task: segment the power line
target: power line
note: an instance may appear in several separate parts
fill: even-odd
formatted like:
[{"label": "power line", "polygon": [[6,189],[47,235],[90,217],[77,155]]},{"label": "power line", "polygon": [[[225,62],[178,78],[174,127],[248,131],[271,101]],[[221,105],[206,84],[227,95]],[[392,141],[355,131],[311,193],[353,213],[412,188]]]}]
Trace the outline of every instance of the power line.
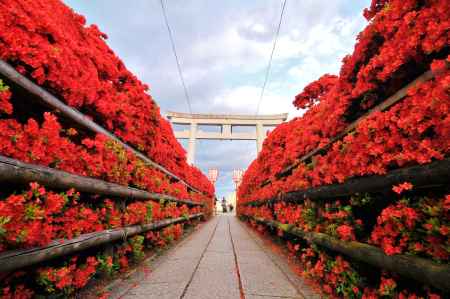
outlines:
[{"label": "power line", "polygon": [[192,109],[190,99],[186,85],[184,79],[182,72],[181,67],[177,53],[174,40],[173,38],[172,31],[169,24],[165,6],[164,4],[164,0],[160,0],[161,7],[165,22],[168,32],[172,48],[173,53],[175,57],[176,62],[179,76],[183,87],[185,96],[189,111],[192,115]]},{"label": "power line", "polygon": [[273,57],[277,42],[281,26],[284,13],[287,0],[283,0],[282,8],[278,25],[274,41],[272,50],[269,61],[263,86],[261,91],[260,98],[257,105],[256,115],[258,115],[259,114],[260,106],[261,105],[265,90],[268,80],[272,63]]}]

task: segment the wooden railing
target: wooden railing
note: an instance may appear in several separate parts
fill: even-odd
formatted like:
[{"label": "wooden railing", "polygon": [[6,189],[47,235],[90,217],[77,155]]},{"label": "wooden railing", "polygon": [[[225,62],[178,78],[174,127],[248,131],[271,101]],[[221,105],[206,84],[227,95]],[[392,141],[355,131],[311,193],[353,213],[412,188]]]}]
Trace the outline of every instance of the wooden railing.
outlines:
[{"label": "wooden railing", "polygon": [[354,178],[349,179],[341,184],[324,185],[303,190],[292,191],[267,200],[259,200],[242,203],[242,205],[259,206],[269,203],[284,202],[302,202],[307,198],[312,200],[329,199],[352,195],[356,193],[375,192],[380,192],[390,190],[393,185],[399,184],[407,181],[413,184],[414,189],[426,188],[442,186],[448,186],[450,181],[450,158],[437,161],[423,165],[417,165],[394,170],[382,176],[378,175]]},{"label": "wooden railing", "polygon": [[5,157],[0,155],[0,182],[7,183],[26,184],[32,182],[37,182],[42,185],[56,189],[65,190],[72,188],[76,189],[77,191],[121,198],[143,200],[165,200],[188,205],[195,206],[197,205],[202,206],[205,204],[195,202],[185,199],[178,199],[172,196],[144,191],[139,189],[129,187],[92,178],[73,174],[63,171],[37,165],[25,163],[17,160]]},{"label": "wooden railing", "polygon": [[[341,132],[332,138],[325,145],[318,147],[302,156],[292,164],[286,167],[279,173],[275,174],[275,178],[279,179],[279,178],[287,176],[297,167],[302,163],[309,161],[312,157],[318,154],[322,154],[331,148],[332,144],[339,140],[343,138],[351,132],[356,129],[357,125],[370,116],[375,112],[384,111],[405,98],[407,94],[408,89],[417,85],[425,82],[431,80],[434,76],[433,72],[429,70],[411,82],[391,96],[382,102],[371,109],[362,116],[350,124]],[[267,185],[271,183],[271,179],[268,179],[263,182],[261,186]]]},{"label": "wooden railing", "polygon": [[180,178],[164,167],[158,164],[131,146],[124,142],[114,134],[108,131],[77,110],[67,105],[50,93],[21,74],[6,62],[0,59],[0,74],[11,83],[20,87],[35,98],[42,104],[50,108],[63,117],[73,122],[79,126],[93,133],[102,134],[115,141],[128,150],[129,150],[147,164],[159,170],[173,179],[178,181],[197,193],[203,193]]},{"label": "wooden railing", "polygon": [[[90,177],[78,175],[64,171],[20,161],[0,155],[0,183],[4,186],[9,184],[13,186],[20,185],[25,185],[31,182],[36,182],[46,187],[59,190],[67,190],[71,188],[83,193],[114,197],[120,199],[124,205],[126,201],[135,200],[152,200],[173,202],[180,205],[197,206],[205,206],[205,203],[197,202],[187,199],[182,199],[163,194],[149,192],[135,188],[121,185]],[[53,259],[82,251],[97,246],[107,244],[152,230],[160,229],[173,224],[185,222],[197,218],[204,217],[204,212],[173,219],[167,219],[146,224],[130,226],[84,234],[69,240],[55,240],[45,246],[29,249],[11,250],[0,254],[0,272],[9,272]],[[29,95],[38,100],[40,104],[53,110],[65,119],[86,130],[98,134],[102,134],[113,140],[134,154],[148,165],[157,169],[172,179],[180,182],[194,192],[204,194],[162,166],[156,163],[75,109],[65,104],[47,91],[19,73],[7,63],[0,59],[0,76],[6,78],[9,84],[24,90]]]},{"label": "wooden railing", "polygon": [[8,251],[0,254],[0,272],[9,272],[56,258],[76,253],[90,248],[120,240],[125,240],[129,237],[152,230],[160,229],[173,224],[179,223],[198,218],[203,216],[203,212],[185,217],[181,217],[173,219],[167,219],[147,224],[137,225],[84,234],[73,239],[67,240],[56,240],[45,246],[27,249]]},{"label": "wooden railing", "polygon": [[450,292],[450,265],[446,264],[438,264],[426,259],[421,258],[410,255],[387,255],[379,248],[364,243],[352,241],[343,241],[323,233],[311,232],[306,232],[291,225],[283,224],[279,222],[260,218],[246,216],[259,223],[280,229],[287,233],[304,239],[310,243],[316,244],[347,256],[355,260],[366,263],[373,266],[391,271],[425,284],[433,286],[445,292]]}]

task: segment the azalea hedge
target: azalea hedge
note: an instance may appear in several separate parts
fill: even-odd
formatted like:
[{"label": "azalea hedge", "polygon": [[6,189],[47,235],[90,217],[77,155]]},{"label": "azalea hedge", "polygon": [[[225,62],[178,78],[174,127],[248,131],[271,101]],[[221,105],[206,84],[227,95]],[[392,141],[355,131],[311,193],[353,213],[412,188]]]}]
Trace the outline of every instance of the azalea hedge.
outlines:
[{"label": "azalea hedge", "polygon": [[106,37],[95,25],[87,26],[84,19],[58,0],[40,1],[13,0],[0,3],[0,58],[21,73],[68,105],[76,109],[185,181],[200,192],[195,191],[174,178],[147,164],[117,142],[74,125],[67,119],[59,118],[46,107],[33,100],[29,93],[0,77],[0,155],[35,165],[41,165],[154,193],[158,193],[200,204],[195,206],[160,200],[139,201],[134,198],[112,198],[97,194],[81,194],[73,189],[62,192],[33,182],[29,187],[18,184],[3,184],[0,193],[0,255],[46,246],[56,240],[69,240],[94,232],[152,223],[168,219],[185,218],[184,222],[117,241],[108,245],[96,246],[73,255],[54,259],[11,273],[0,273],[0,298],[29,298],[43,296],[63,297],[72,296],[94,278],[110,276],[127,270],[130,262],[138,262],[145,257],[144,248],[163,248],[182,235],[184,226],[195,222],[189,221],[189,217],[201,213],[206,217],[212,214],[214,187],[198,169],[187,164],[185,152],[174,136],[170,125],[160,114],[159,108],[148,93],[148,88],[129,72],[105,42]]},{"label": "azalea hedge", "polygon": [[[133,225],[145,224],[161,220],[188,216],[202,212],[200,207],[189,208],[185,205],[178,206],[174,203],[149,201],[124,204],[122,200],[106,198],[97,198],[79,193],[72,189],[65,192],[55,192],[32,182],[29,188],[20,193],[16,193],[0,200],[0,253],[10,250],[33,248],[47,245],[53,240],[69,240],[87,233]],[[132,263],[139,263],[145,256],[144,248],[163,248],[182,236],[184,227],[188,222],[168,226],[159,231],[151,231],[116,242],[106,247],[95,247],[76,255],[67,256],[11,273],[0,273],[0,298],[30,298],[38,296],[70,296],[82,288],[93,278],[111,277],[117,273],[126,271]]]},{"label": "azalea hedge", "polygon": [[95,198],[99,196],[82,196],[73,189],[60,193],[50,191],[36,183],[31,183],[29,189],[19,194],[13,194],[0,200],[0,253],[9,250],[29,248],[48,245],[52,240],[59,239],[70,240],[83,234],[139,224],[145,224],[160,220],[173,218],[184,217],[203,212],[201,206],[190,207],[186,205],[177,206],[176,202],[156,201],[138,201],[126,203],[123,199]]},{"label": "azalea hedge", "polygon": [[440,196],[430,194],[418,196],[411,191],[387,198],[379,194],[367,194],[331,200],[324,203],[307,200],[302,204],[277,203],[273,206],[251,207],[240,207],[240,215],[249,221],[253,226],[261,231],[265,231],[269,228],[259,224],[253,219],[273,220],[282,224],[273,232],[284,238],[292,255],[301,265],[300,274],[311,281],[318,290],[331,297],[358,298],[443,298],[447,296],[443,291],[405,278],[394,272],[390,272],[361,262],[357,262],[346,256],[320,246],[312,244],[300,238],[285,232],[292,226],[304,232],[322,233],[340,240],[361,242],[379,247],[388,256],[403,255],[419,257],[436,264],[449,264],[450,254],[449,246],[450,242],[450,195]]},{"label": "azalea hedge", "polygon": [[[309,85],[296,98],[294,104],[299,108],[308,108],[303,115],[279,126],[271,132],[265,141],[263,150],[245,173],[239,192],[240,201],[262,200],[272,197],[280,190],[284,192],[312,186],[342,182],[349,177],[373,174],[384,174],[391,169],[443,159],[450,149],[449,132],[449,116],[448,73],[450,33],[449,1],[411,1],[383,1],[365,13],[371,16],[369,25],[359,34],[353,53],[344,58],[339,77],[326,75]],[[368,119],[360,123],[354,132],[333,145],[332,150],[298,166],[288,178],[278,178],[277,174],[311,151],[325,144],[359,117],[431,68],[436,78],[410,89],[406,98],[386,111],[375,113]],[[261,187],[269,179],[271,183]],[[424,98],[433,100],[424,102]]]},{"label": "azalea hedge", "polygon": [[[305,111],[302,116],[280,125],[267,136],[261,152],[245,173],[238,191],[238,213],[250,221],[255,217],[294,226],[306,232],[320,232],[344,241],[358,241],[380,247],[386,255],[404,254],[418,256],[433,263],[448,264],[450,255],[450,191],[449,186],[431,186],[427,189],[420,189],[407,182],[392,187],[390,192],[386,190],[337,198],[331,194],[327,200],[297,200],[298,204],[278,202],[274,204],[268,200],[281,197],[284,193],[346,182],[350,178],[374,175],[384,175],[392,170],[415,165],[426,164],[448,158],[450,150],[450,1],[433,1],[399,0],[381,1],[373,0],[370,7],[363,12],[369,23],[359,35],[353,53],[344,58],[339,76],[327,74],[309,85],[295,98],[294,106]],[[355,261],[319,246],[285,236],[291,251],[304,266],[303,274],[322,286],[320,290],[332,297],[359,298],[442,298],[448,295],[432,287],[421,285],[399,276]],[[386,110],[374,112],[357,124],[354,130],[311,158],[300,161],[300,157],[326,145],[352,123],[417,78],[426,72],[431,72],[431,76],[408,89],[404,97]],[[261,203],[258,207],[250,206],[253,201]],[[295,163],[296,167],[284,171]],[[252,223],[261,229],[261,225]]]},{"label": "azalea hedge", "polygon": [[[286,242],[290,257],[295,260],[295,264],[291,264],[295,271],[311,284],[315,289],[329,298],[368,298],[372,299],[381,298],[396,298],[409,299],[428,298],[433,299],[446,298],[440,292],[407,279],[401,277],[396,274],[370,267],[363,263],[354,261],[336,253],[305,242],[299,238],[293,238],[278,230],[278,236]],[[249,224],[257,230],[265,234],[268,230],[266,226],[250,220]]]},{"label": "azalea hedge", "polygon": [[[14,0],[0,3],[1,16],[0,21],[0,58],[12,65],[18,71],[49,91],[67,104],[77,109],[117,136],[198,189],[210,195],[214,193],[213,187],[202,173],[196,168],[187,164],[185,152],[174,136],[169,123],[160,114],[159,108],[147,92],[148,87],[137,79],[107,45],[105,41],[107,37],[96,25],[87,26],[84,17],[76,13],[59,0],[54,0],[41,2],[35,1]],[[7,112],[12,108],[6,105]]]}]

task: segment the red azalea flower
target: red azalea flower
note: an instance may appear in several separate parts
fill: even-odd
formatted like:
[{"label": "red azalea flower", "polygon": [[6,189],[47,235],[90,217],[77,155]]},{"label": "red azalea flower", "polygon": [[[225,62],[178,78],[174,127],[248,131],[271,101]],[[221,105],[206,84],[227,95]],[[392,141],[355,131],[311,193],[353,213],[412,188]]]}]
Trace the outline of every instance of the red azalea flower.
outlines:
[{"label": "red azalea flower", "polygon": [[413,186],[412,184],[408,182],[404,182],[404,183],[397,185],[392,188],[392,190],[398,194],[400,194],[404,191],[406,190],[410,190],[414,187]]},{"label": "red azalea flower", "polygon": [[339,226],[336,230],[340,238],[346,241],[348,241],[355,240],[354,231],[353,232],[353,227],[344,224],[344,225]]}]

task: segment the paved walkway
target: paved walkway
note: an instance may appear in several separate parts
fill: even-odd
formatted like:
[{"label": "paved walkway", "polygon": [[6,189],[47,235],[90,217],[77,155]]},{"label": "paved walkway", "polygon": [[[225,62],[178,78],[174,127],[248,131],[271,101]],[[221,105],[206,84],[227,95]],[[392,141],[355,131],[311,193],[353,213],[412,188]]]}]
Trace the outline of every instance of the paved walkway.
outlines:
[{"label": "paved walkway", "polygon": [[292,298],[320,298],[310,291],[295,274],[290,271],[281,257],[275,255],[265,248],[261,240],[234,216],[220,215],[211,220],[164,256],[158,265],[154,265],[153,270],[149,275],[136,275],[134,287],[119,296],[111,296],[124,298],[193,299],[211,298],[236,299],[242,298],[249,299]]}]

